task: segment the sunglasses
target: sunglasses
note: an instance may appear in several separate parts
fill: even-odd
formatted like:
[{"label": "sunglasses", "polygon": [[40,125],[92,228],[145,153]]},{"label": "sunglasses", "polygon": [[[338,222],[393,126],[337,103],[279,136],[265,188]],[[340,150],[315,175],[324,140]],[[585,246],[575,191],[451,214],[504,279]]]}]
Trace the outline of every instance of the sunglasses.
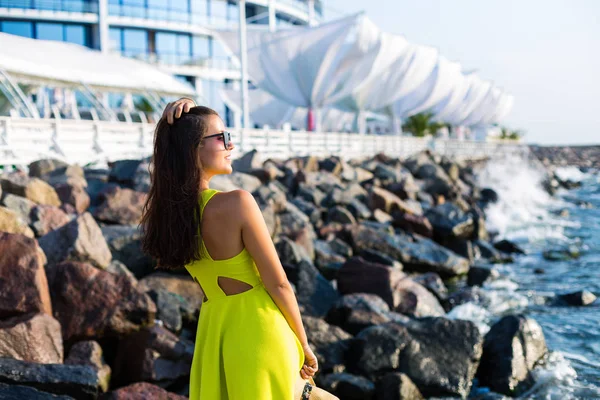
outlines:
[{"label": "sunglasses", "polygon": [[202,139],[206,139],[214,137],[222,136],[225,150],[228,150],[229,146],[229,145],[231,142],[231,133],[226,131],[224,131],[222,132],[214,135],[206,136]]}]

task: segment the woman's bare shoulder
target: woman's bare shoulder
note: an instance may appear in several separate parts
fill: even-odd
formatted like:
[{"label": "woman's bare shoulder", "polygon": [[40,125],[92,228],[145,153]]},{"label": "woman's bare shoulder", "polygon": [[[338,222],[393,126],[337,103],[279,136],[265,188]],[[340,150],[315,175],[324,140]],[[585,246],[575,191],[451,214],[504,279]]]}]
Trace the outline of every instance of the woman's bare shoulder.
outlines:
[{"label": "woman's bare shoulder", "polygon": [[236,189],[231,191],[226,192],[222,192],[222,196],[225,203],[233,209],[234,209],[236,214],[241,217],[241,216],[248,215],[248,213],[252,213],[255,209],[258,209],[258,205],[253,195],[249,191],[242,189]]}]

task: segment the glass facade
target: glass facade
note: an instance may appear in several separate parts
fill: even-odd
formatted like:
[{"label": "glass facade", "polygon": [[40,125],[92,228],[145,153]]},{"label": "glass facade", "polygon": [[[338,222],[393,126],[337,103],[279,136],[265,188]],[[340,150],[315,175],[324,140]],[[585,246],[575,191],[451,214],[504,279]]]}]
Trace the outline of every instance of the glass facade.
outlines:
[{"label": "glass facade", "polygon": [[0,0],[0,8],[10,8],[29,9],[72,12],[91,13],[98,13],[98,0]]},{"label": "glass facade", "polygon": [[79,24],[70,24],[50,22],[11,21],[0,21],[0,32],[12,34],[25,37],[46,40],[63,41],[78,44],[84,46],[91,47],[91,43],[90,26]]}]

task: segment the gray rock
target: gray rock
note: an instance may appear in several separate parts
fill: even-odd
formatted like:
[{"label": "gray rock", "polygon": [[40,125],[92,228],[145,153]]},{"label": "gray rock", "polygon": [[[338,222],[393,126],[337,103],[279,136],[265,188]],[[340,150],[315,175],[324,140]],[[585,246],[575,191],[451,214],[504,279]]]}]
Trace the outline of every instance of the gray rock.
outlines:
[{"label": "gray rock", "polygon": [[100,229],[98,225],[90,213],[86,213],[58,229],[50,232],[39,239],[39,244],[46,254],[49,264],[53,264],[65,261],[77,261],[88,262],[98,268],[105,269],[111,261],[112,256]]},{"label": "gray rock", "polygon": [[560,295],[559,294],[559,299],[563,301],[569,305],[576,306],[586,306],[591,304],[595,302],[597,298],[594,294],[586,290],[579,291]]},{"label": "gray rock", "polygon": [[351,343],[347,356],[347,364],[350,372],[359,372],[369,378],[375,378],[391,371],[404,372],[417,386],[424,396],[466,396],[469,392],[481,356],[483,340],[476,325],[470,321],[450,320],[443,318],[424,318],[417,320],[409,320],[402,324],[392,322],[370,327],[360,332]]},{"label": "gray rock", "polygon": [[411,277],[414,281],[422,285],[435,295],[438,300],[442,301],[448,298],[448,290],[444,283],[438,274],[431,272]]},{"label": "gray rock", "polygon": [[133,273],[136,278],[140,279],[154,271],[155,261],[149,256],[142,252],[141,245],[141,233],[138,227],[123,225],[106,225],[101,228],[101,232],[107,244],[113,259],[121,262]]},{"label": "gray rock", "polygon": [[59,364],[63,362],[63,344],[60,323],[50,315],[42,313],[36,314],[29,314],[0,321],[0,357],[8,357],[19,360],[50,364],[54,363]]},{"label": "gray rock", "polygon": [[28,225],[31,223],[30,216],[31,210],[37,205],[34,202],[24,197],[18,196],[7,192],[2,200],[2,203],[5,207],[14,212]]},{"label": "gray rock", "polygon": [[11,385],[0,383],[0,400],[21,400],[25,399],[30,400],[74,400],[74,397],[59,395],[55,395],[51,393],[40,391],[31,387],[11,384]]},{"label": "gray rock", "polygon": [[477,376],[480,381],[481,386],[488,386],[492,391],[512,396],[520,394],[532,384],[531,371],[547,352],[546,342],[541,327],[537,322],[522,315],[510,315],[504,317],[492,326],[490,330],[486,335],[481,363],[477,372]]},{"label": "gray rock", "polygon": [[343,295],[329,310],[325,318],[328,323],[341,327],[345,331],[351,334],[355,335],[364,329],[368,327],[390,321],[388,315],[389,311],[389,307],[385,301],[375,294],[363,293],[352,293],[354,294]]},{"label": "gray rock", "polygon": [[19,385],[30,386],[38,390],[60,395],[65,395],[73,397],[79,400],[92,400],[97,398],[99,381],[95,370],[89,366],[79,366],[59,364],[43,364],[33,363],[5,358],[0,358],[0,382],[12,385]]},{"label": "gray rock", "polygon": [[465,213],[455,205],[451,203],[444,203],[426,211],[425,215],[433,226],[434,232],[437,235],[441,237],[449,237],[463,239],[469,239],[473,235],[475,227],[473,219],[471,215]]},{"label": "gray rock", "polygon": [[302,316],[303,324],[306,330],[307,338],[312,350],[315,352],[319,362],[319,370],[324,373],[336,371],[337,372],[344,370],[344,355],[348,347],[348,341],[353,337],[339,327],[332,325],[321,319],[308,316]]},{"label": "gray rock", "polygon": [[468,272],[467,283],[470,286],[482,286],[487,283],[491,282],[499,278],[500,274],[496,269],[487,267],[476,266],[472,266]]}]

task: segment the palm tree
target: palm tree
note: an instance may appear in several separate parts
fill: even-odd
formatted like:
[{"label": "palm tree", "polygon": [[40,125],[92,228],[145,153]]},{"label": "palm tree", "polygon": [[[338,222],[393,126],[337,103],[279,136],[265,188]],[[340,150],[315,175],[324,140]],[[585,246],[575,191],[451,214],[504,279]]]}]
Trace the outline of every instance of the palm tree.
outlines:
[{"label": "palm tree", "polygon": [[402,127],[403,131],[411,132],[415,137],[422,137],[428,134],[433,134],[441,128],[445,126],[445,124],[433,121],[433,113],[427,112],[425,113],[421,113],[408,117],[405,121]]}]

